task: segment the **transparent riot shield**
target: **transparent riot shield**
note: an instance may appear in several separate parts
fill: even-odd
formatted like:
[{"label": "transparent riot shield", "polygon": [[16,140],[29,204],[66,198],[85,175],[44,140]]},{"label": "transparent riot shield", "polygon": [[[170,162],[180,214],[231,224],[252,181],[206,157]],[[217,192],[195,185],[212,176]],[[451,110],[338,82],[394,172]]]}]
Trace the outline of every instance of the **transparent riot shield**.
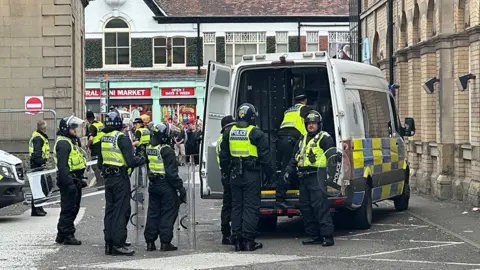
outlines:
[{"label": "transparent riot shield", "polygon": [[198,169],[195,163],[196,159],[194,155],[189,155],[189,161],[186,165],[186,178],[184,178],[182,174],[181,177],[184,181],[184,186],[187,192],[187,204],[180,204],[179,215],[177,221],[175,225],[177,232],[175,236],[177,245],[181,245],[186,244],[186,249],[192,251],[196,251],[196,226],[197,224],[195,216],[195,197],[196,187],[197,181],[199,185],[198,173]]},{"label": "transparent riot shield", "polygon": [[[60,191],[57,185],[57,168],[40,167],[26,171],[26,175],[29,183],[30,190],[30,194],[26,196],[26,203],[29,204],[33,201],[35,207],[45,206],[60,203]],[[82,193],[82,198],[96,195],[104,193],[103,187],[93,187],[92,183],[95,181],[94,173],[92,167],[97,164],[97,160],[89,160],[87,164],[83,178],[76,180],[84,182]]]},{"label": "transparent riot shield", "polygon": [[326,168],[318,167],[317,174],[317,178],[323,191],[330,197],[335,197],[344,195],[345,193],[344,177],[351,171],[351,163],[350,159],[343,150],[338,148],[333,147],[324,152],[322,159],[324,159],[326,163]]},{"label": "transparent riot shield", "polygon": [[145,242],[143,234],[145,228],[147,216],[148,208],[148,187],[147,166],[143,165],[134,169],[130,177],[131,195],[131,199],[130,203],[131,209],[131,213],[129,225],[129,231],[131,231],[134,236],[135,240],[134,242],[136,246],[143,246]]}]

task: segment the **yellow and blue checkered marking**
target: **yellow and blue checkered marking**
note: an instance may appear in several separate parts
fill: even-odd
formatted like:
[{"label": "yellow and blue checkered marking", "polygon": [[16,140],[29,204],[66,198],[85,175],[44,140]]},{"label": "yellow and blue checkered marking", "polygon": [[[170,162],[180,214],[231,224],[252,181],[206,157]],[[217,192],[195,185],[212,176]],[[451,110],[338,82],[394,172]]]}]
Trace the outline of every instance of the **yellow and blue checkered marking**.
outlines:
[{"label": "yellow and blue checkered marking", "polygon": [[401,138],[367,138],[365,139],[356,139],[352,140],[353,146],[353,153],[352,151],[353,161],[354,177],[365,177],[371,174],[376,174],[396,170],[403,167],[405,160],[405,154],[404,143]]},{"label": "yellow and blue checkered marking", "polygon": [[[403,192],[404,185],[404,181],[403,181],[395,183],[389,184],[374,188],[372,191],[372,201],[374,202],[390,198],[401,195]],[[361,205],[364,197],[364,191],[360,191],[362,192],[354,192],[354,194],[352,200],[352,205],[359,206]]]}]

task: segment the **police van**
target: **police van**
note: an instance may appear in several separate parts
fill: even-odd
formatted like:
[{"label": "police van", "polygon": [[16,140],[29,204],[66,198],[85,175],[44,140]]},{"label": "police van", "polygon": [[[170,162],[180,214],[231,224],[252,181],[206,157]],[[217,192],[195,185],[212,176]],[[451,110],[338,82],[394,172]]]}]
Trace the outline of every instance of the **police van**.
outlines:
[{"label": "police van", "polygon": [[0,150],[0,208],[1,208],[24,201],[25,198],[23,188],[25,180],[24,177],[24,167],[22,161],[17,157],[7,152]]},{"label": "police van", "polygon": [[[413,118],[406,118],[403,127],[398,116],[394,98],[390,92],[384,74],[377,67],[357,62],[330,58],[325,52],[296,52],[284,54],[245,55],[240,63],[234,67],[210,61],[207,75],[204,119],[204,137],[201,155],[200,183],[202,199],[222,199],[222,189],[221,178],[215,150],[216,141],[220,134],[222,117],[230,114],[235,117],[237,107],[241,104],[247,102],[255,105],[259,113],[257,124],[268,136],[272,152],[272,165],[279,169],[276,163],[276,144],[277,136],[285,111],[291,106],[295,88],[300,87],[306,91],[309,105],[317,109],[323,116],[323,130],[333,136],[337,148],[343,155],[339,168],[340,176],[335,178],[336,182],[329,186],[327,191],[331,208],[345,215],[357,229],[369,229],[372,222],[372,204],[384,200],[393,200],[396,211],[403,211],[408,208],[410,195],[409,178],[409,169],[403,137],[415,135],[415,124]],[[262,183],[262,194],[261,215],[259,227],[263,230],[275,230],[278,216],[294,216],[301,215],[298,204],[299,193],[298,184],[292,183],[287,193],[287,202],[293,206],[285,211],[274,209],[276,181]]]}]

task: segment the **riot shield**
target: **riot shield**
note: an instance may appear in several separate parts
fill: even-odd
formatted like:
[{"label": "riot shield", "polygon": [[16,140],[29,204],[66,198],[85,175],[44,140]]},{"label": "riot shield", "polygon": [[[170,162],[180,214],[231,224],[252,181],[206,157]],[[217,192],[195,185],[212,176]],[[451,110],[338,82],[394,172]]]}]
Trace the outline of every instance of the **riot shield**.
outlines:
[{"label": "riot shield", "polygon": [[351,163],[350,159],[343,150],[335,147],[332,147],[323,153],[322,157],[323,161],[321,162],[326,162],[326,168],[322,167],[318,168],[317,173],[317,178],[319,182],[323,192],[332,197],[343,196],[341,195],[345,194],[344,178],[351,170]]},{"label": "riot shield", "polygon": [[[31,195],[26,197],[26,203],[30,204],[33,199],[35,207],[45,206],[60,203],[60,191],[56,183],[57,168],[40,167],[28,170],[26,174],[30,187]],[[86,186],[82,190],[82,198],[104,193],[104,190],[100,190],[96,187],[92,187],[88,182],[94,180],[92,166],[97,164],[97,160],[89,160],[87,164],[83,178],[77,180],[85,182]]]},{"label": "riot shield", "polygon": [[130,223],[131,228],[134,232],[135,238],[135,246],[143,246],[144,240],[143,232],[145,228],[147,216],[148,206],[148,184],[147,169],[147,165],[143,165],[134,169],[130,177],[131,191],[131,203],[130,201],[131,209]]}]

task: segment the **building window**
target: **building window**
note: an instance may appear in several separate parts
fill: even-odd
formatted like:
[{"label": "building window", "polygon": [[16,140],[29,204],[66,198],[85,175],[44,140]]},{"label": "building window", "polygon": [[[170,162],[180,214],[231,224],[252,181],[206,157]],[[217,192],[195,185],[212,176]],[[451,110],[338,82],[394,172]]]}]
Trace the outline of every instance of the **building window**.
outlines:
[{"label": "building window", "polygon": [[186,63],[186,42],[184,37],[175,37],[171,38],[161,37],[155,37],[153,43],[154,65],[168,65],[172,64],[177,65]]},{"label": "building window", "polygon": [[186,62],[186,39],[183,37],[174,37],[170,40],[172,40],[172,64],[185,64]]},{"label": "building window", "polygon": [[276,32],[275,43],[276,41],[276,52],[279,53],[284,53],[288,52],[288,32]]},{"label": "building window", "polygon": [[204,54],[203,59],[204,65],[208,65],[209,60],[210,61],[216,61],[216,37],[214,32],[210,32],[208,33],[204,33],[204,39],[203,37],[204,43],[203,52]]},{"label": "building window", "polygon": [[225,60],[226,64],[237,64],[242,61],[242,55],[262,54],[266,53],[266,32],[226,32],[225,49]]},{"label": "building window", "polygon": [[130,29],[128,25],[124,20],[116,18],[108,21],[104,28],[104,36],[103,43],[104,49],[103,53],[105,65],[130,65]]},{"label": "building window", "polygon": [[328,43],[328,52],[330,56],[335,58],[342,59],[351,60],[350,41],[350,33],[346,31],[341,31],[343,32],[329,32]]},{"label": "building window", "polygon": [[319,49],[319,33],[316,31],[312,32],[307,32],[307,36],[306,39],[307,46],[306,51],[311,52],[320,50]]}]

